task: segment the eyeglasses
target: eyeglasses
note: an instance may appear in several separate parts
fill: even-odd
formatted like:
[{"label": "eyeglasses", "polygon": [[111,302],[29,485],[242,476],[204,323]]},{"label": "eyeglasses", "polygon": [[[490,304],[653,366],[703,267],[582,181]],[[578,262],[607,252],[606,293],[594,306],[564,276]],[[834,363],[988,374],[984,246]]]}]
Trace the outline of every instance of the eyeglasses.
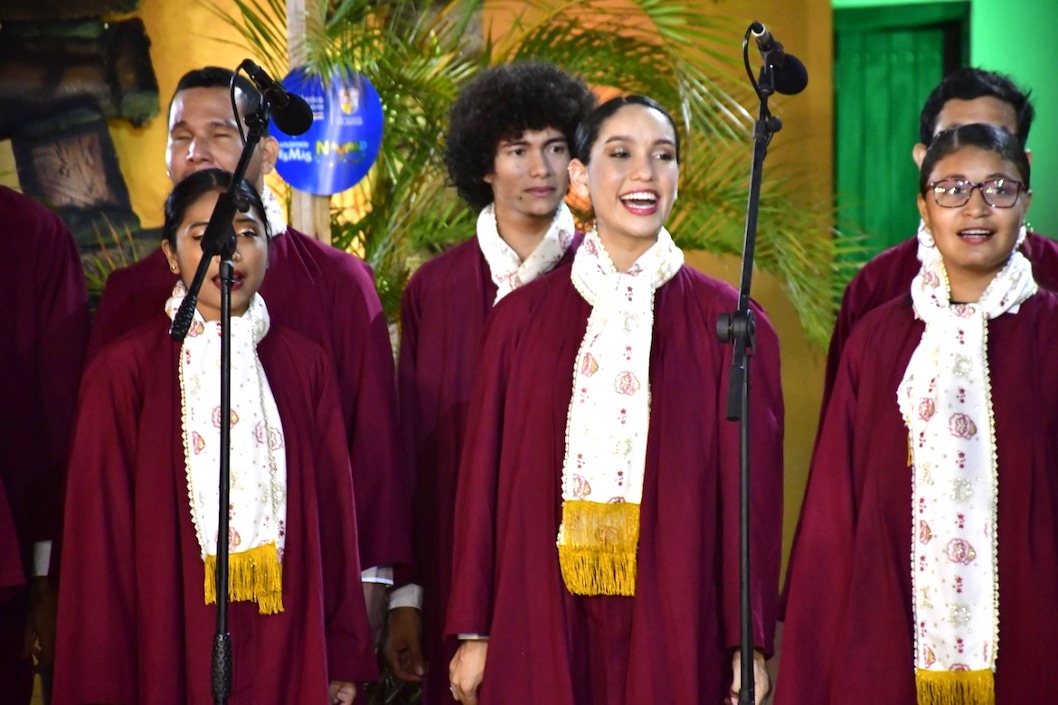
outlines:
[{"label": "eyeglasses", "polygon": [[980,189],[983,199],[988,206],[995,208],[1010,208],[1015,205],[1021,192],[1025,190],[1024,184],[1019,181],[1008,179],[994,179],[983,182],[974,182],[958,179],[944,179],[927,184],[927,188],[933,192],[934,199],[939,206],[947,208],[955,208],[963,206],[969,202],[974,189]]}]

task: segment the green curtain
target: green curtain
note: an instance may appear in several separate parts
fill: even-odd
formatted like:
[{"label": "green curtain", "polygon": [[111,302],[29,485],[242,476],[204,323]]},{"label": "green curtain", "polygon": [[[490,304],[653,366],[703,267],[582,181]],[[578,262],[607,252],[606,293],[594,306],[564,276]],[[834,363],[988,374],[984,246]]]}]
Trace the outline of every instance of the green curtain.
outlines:
[{"label": "green curtain", "polygon": [[835,180],[839,209],[839,225],[843,232],[864,234],[866,246],[873,255],[912,236],[919,220],[915,204],[918,176],[911,157],[912,146],[917,142],[920,111],[926,96],[946,73],[960,65],[967,54],[966,37],[969,11],[966,3],[936,3],[919,5],[835,10]]}]

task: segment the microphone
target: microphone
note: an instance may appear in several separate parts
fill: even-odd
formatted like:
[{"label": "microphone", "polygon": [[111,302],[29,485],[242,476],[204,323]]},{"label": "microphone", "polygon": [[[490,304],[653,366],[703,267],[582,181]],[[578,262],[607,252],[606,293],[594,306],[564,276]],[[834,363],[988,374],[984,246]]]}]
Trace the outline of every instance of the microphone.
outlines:
[{"label": "microphone", "polygon": [[754,21],[750,29],[765,62],[771,65],[773,69],[774,90],[779,93],[786,95],[793,95],[799,93],[805,89],[808,83],[808,74],[805,66],[801,61],[791,54],[786,53],[781,43],[777,41],[762,23]]},{"label": "microphone", "polygon": [[245,59],[240,65],[260,91],[265,102],[271,109],[271,116],[276,127],[281,131],[292,136],[304,134],[312,126],[313,118],[311,109],[305,100],[296,94],[290,93],[277,81],[271,78],[266,71],[249,59]]}]

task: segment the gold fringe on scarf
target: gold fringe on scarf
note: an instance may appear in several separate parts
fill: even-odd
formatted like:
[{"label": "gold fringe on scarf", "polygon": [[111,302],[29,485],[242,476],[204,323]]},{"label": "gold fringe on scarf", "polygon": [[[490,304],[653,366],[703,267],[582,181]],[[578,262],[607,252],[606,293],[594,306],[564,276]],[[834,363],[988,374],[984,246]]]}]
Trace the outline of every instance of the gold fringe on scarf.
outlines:
[{"label": "gold fringe on scarf", "polygon": [[[284,611],[282,600],[282,571],[275,544],[269,543],[243,552],[229,553],[228,590],[228,599],[232,601],[252,601],[258,603],[260,614],[276,614]],[[216,556],[208,555],[205,559],[205,575],[204,584],[206,604],[216,604]]]},{"label": "gold fringe on scarf", "polygon": [[635,596],[640,508],[636,503],[602,503],[579,500],[566,500],[563,505],[562,523],[557,542],[562,576],[568,591],[578,595],[612,595]]},{"label": "gold fringe on scarf", "polygon": [[917,705],[995,705],[994,678],[992,671],[988,669],[969,671],[934,671],[923,669],[916,669]]}]

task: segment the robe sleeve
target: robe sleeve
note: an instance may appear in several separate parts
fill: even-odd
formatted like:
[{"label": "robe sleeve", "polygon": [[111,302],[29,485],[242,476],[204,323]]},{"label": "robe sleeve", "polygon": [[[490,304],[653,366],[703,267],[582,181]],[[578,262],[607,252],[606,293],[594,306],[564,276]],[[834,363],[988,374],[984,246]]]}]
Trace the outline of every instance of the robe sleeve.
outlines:
[{"label": "robe sleeve", "polygon": [[[754,646],[769,655],[773,652],[782,540],[783,482],[783,435],[784,409],[781,387],[778,340],[775,332],[763,311],[754,304],[756,323],[755,347],[750,362],[750,420],[751,604]],[[720,443],[720,482],[723,519],[722,546],[725,644],[733,650],[741,643],[740,575],[740,511],[741,477],[740,422],[726,419],[728,387],[733,347],[726,345],[716,411]]]},{"label": "robe sleeve", "polygon": [[132,362],[124,356],[104,353],[87,369],[82,386],[68,472],[58,629],[55,692],[76,693],[76,703],[133,704],[139,689],[137,682],[137,620],[134,554],[134,464],[142,396]]},{"label": "robe sleeve", "polygon": [[324,622],[329,680],[359,682],[377,680],[378,675],[371,632],[367,620],[359,569],[356,498],[349,467],[349,459],[342,415],[330,365],[321,357],[314,397],[317,401],[314,417],[306,429],[316,434],[315,453],[315,474],[324,594]]},{"label": "robe sleeve", "polygon": [[350,456],[357,494],[357,512],[360,530],[359,546],[363,567],[410,563],[411,545],[409,482],[398,439],[396,377],[387,321],[367,266],[355,258],[346,256],[335,260],[335,269],[331,274],[334,347],[341,399],[353,406],[345,414]]},{"label": "robe sleeve", "polygon": [[33,408],[39,409],[41,417],[32,430],[39,436],[34,440],[40,454],[33,462],[34,480],[29,497],[31,522],[28,538],[31,542],[58,539],[62,510],[60,486],[66,451],[69,445],[89,328],[88,296],[79,253],[71,235],[59,218],[50,214],[48,233],[41,233],[42,245],[52,249],[39,262],[40,267],[36,279],[38,287],[33,299],[38,303],[37,321],[39,336],[34,356],[37,393]]},{"label": "robe sleeve", "polygon": [[796,538],[797,561],[790,564],[787,579],[784,643],[791,648],[784,648],[777,686],[776,703],[829,703],[828,685],[833,669],[839,668],[842,655],[833,652],[841,630],[851,628],[844,622],[850,582],[856,518],[854,475],[854,450],[856,419],[857,365],[851,348],[843,357],[835,382],[834,394],[823,421],[801,512],[799,532]]},{"label": "robe sleeve", "polygon": [[[400,345],[397,370],[398,374],[398,400],[400,437],[404,454],[403,458],[409,473],[408,493],[410,498],[414,498],[419,479],[420,472],[417,460],[423,431],[421,427],[417,389],[416,367],[418,358],[419,330],[421,315],[417,280],[413,277],[406,288],[401,303]],[[413,508],[412,525],[416,528],[412,535],[421,536],[421,514]],[[395,580],[398,584],[414,578],[415,574],[413,565]],[[413,563],[418,563],[418,545],[414,549]]]},{"label": "robe sleeve", "polygon": [[507,374],[510,366],[510,353],[517,336],[517,321],[523,320],[505,300],[496,307],[489,319],[477,377],[472,393],[456,492],[452,590],[447,609],[445,635],[473,634],[486,636],[490,631],[494,598],[494,575],[497,491],[503,437]]}]

